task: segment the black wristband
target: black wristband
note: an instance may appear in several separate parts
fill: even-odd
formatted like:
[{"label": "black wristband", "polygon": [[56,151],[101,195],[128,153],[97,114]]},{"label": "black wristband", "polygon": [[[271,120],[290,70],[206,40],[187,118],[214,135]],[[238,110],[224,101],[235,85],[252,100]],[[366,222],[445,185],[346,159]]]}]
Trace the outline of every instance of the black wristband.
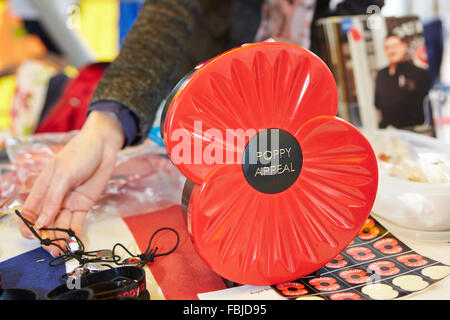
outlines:
[{"label": "black wristband", "polygon": [[[110,299],[120,297],[138,297],[144,299],[149,297],[146,287],[145,272],[142,268],[131,266],[125,266],[123,267],[115,268],[89,274],[81,277],[78,290],[87,288],[92,290],[94,294],[94,299]],[[46,295],[46,299],[52,300],[71,291],[67,283],[55,288]]]},{"label": "black wristband", "polygon": [[15,288],[11,288],[7,289],[0,289],[0,300],[37,300],[37,293],[34,291],[29,289]]},{"label": "black wristband", "polygon": [[67,292],[60,295],[55,296],[50,300],[93,300],[94,296],[94,291],[88,288],[83,288],[85,289],[78,289],[70,290]]}]

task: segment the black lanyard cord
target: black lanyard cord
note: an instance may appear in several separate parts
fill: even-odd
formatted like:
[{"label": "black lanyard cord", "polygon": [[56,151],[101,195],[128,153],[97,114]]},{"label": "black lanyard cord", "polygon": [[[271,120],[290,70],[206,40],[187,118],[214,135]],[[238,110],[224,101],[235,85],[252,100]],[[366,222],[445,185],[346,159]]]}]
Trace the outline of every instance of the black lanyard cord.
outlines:
[{"label": "black lanyard cord", "polygon": [[[57,231],[67,233],[70,239],[60,238],[52,239],[40,237],[39,233],[34,229],[34,225],[28,220],[17,210],[15,210],[16,215],[22,220],[27,227],[40,242],[44,246],[48,246],[52,245],[59,248],[63,254],[52,258],[49,262],[49,266],[54,267],[59,266],[72,259],[77,260],[80,268],[89,263],[114,263],[118,265],[136,265],[142,267],[148,263],[152,263],[156,257],[164,256],[169,254],[176,250],[180,241],[180,237],[178,233],[175,229],[168,227],[163,227],[156,230],[149,239],[148,245],[144,253],[136,255],[129,250],[121,243],[116,243],[111,250],[98,250],[85,252],[85,247],[82,241],[76,236],[74,231],[70,229],[54,228],[42,228],[39,230],[48,231]],[[156,235],[163,231],[170,231],[175,234],[177,239],[175,244],[169,251],[157,254],[159,247],[152,248],[153,241]],[[118,248],[122,248],[131,258],[125,259],[121,261],[121,257],[115,253]],[[65,250],[55,242],[63,241],[67,244]],[[78,247],[73,248],[70,245],[75,238]]]},{"label": "black lanyard cord", "polygon": [[[15,212],[18,217],[23,221],[26,226],[40,242],[40,244],[44,246],[48,246],[52,245],[58,247],[62,252],[66,251],[60,246],[56,243],[53,242],[64,240],[66,239],[56,239],[52,240],[48,238],[41,238],[40,236],[33,227],[34,225],[28,220],[16,209]],[[49,228],[43,228],[40,230],[52,230]]]},{"label": "black lanyard cord", "polygon": [[[130,263],[129,259],[126,259],[121,262],[115,258],[120,256],[115,254],[117,248],[120,247],[129,254],[129,256],[139,259],[135,264],[140,265],[138,266],[143,266],[148,263],[152,263],[154,260],[154,258],[167,255],[175,251],[179,244],[180,238],[178,233],[175,229],[168,227],[163,227],[155,231],[151,237],[148,243],[147,249],[141,254],[136,255],[130,252],[124,245],[120,243],[116,243],[113,247],[112,251],[114,259],[116,264],[121,265],[131,264]],[[152,243],[155,236],[160,232],[165,230],[173,232],[176,236],[177,240],[175,244],[172,249],[166,252],[162,253],[157,253],[158,247],[151,249]]]}]

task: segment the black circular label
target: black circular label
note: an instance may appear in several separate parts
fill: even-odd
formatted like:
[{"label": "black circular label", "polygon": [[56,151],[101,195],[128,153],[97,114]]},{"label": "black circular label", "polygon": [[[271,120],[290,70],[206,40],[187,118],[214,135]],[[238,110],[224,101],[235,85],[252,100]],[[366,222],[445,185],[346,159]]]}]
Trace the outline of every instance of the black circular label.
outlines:
[{"label": "black circular label", "polygon": [[242,166],[245,177],[248,182],[252,187],[261,192],[271,194],[282,192],[291,186],[297,179],[300,173],[302,166],[302,154],[301,149],[296,139],[286,131],[279,129],[267,129],[260,132],[249,141],[244,151],[242,162]]}]

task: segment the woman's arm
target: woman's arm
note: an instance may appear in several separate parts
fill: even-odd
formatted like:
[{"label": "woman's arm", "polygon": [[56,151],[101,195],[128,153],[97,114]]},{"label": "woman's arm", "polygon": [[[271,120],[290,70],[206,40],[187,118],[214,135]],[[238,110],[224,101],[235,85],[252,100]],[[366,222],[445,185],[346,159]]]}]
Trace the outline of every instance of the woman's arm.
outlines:
[{"label": "woman's arm", "polygon": [[[137,117],[138,127],[138,138],[144,139],[152,123],[159,102],[167,95],[169,89],[184,72],[190,70],[197,59],[206,59],[214,55],[214,33],[209,33],[203,19],[215,0],[148,0],[144,4],[134,25],[123,45],[120,55],[110,66],[99,84],[92,100],[92,105],[107,101],[121,105],[129,110]],[[79,134],[68,143],[45,168],[36,181],[24,204],[23,214],[39,228],[51,226],[67,229],[71,228],[80,236],[87,212],[97,200],[107,183],[115,164],[116,155],[125,143],[127,136],[123,123],[117,116],[119,112],[108,112],[92,110]],[[54,238],[65,237],[63,233],[41,231],[43,237]],[[26,226],[20,223],[21,233],[26,237],[32,237]],[[53,256],[59,253],[54,247],[47,248]]]},{"label": "woman's arm", "polygon": [[123,43],[119,56],[107,69],[92,98],[91,106],[101,101],[110,101],[117,102],[129,109],[136,115],[138,121],[137,136],[135,143],[144,140],[153,122],[156,111],[160,103],[167,95],[171,87],[198,62],[208,59],[219,52],[218,46],[214,42],[214,35],[210,31],[205,21],[209,12],[214,11],[220,1],[212,0],[148,0],[143,4],[136,21]]}]

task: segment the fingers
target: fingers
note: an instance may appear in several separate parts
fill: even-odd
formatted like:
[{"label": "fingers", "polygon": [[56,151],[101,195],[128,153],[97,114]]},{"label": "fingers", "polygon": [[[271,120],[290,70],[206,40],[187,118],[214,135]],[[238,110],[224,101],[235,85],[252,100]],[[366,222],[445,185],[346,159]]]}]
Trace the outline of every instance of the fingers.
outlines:
[{"label": "fingers", "polygon": [[36,180],[24,204],[23,211],[24,215],[29,215],[33,216],[33,219],[38,228],[40,227],[39,223],[35,219],[38,218],[40,214],[42,207],[43,201],[47,195],[50,183],[52,180],[53,173],[55,166],[55,161],[54,160],[50,161]]},{"label": "fingers", "polygon": [[[41,210],[43,200],[47,194],[49,182],[51,178],[54,164],[53,163],[49,163],[36,180],[25,202],[23,207],[22,214],[26,219],[35,224],[37,219]],[[19,223],[19,229],[21,233],[25,238],[31,239],[35,238],[33,234],[25,224],[21,220]],[[39,233],[38,228],[34,229]]]},{"label": "fingers", "polygon": [[[38,215],[41,209],[42,203],[42,199],[44,199],[48,189],[48,185],[42,182],[40,183],[35,183],[28,196],[24,204],[23,208],[23,212],[24,216],[32,217],[34,222]],[[43,173],[45,179],[45,170]]]},{"label": "fingers", "polygon": [[[55,227],[63,229],[69,229],[71,224],[72,216],[72,212],[69,211],[71,210],[63,209],[58,216],[55,222]],[[55,246],[51,246],[48,251],[49,251],[51,255],[55,257],[56,256],[63,253],[59,248]],[[64,239],[68,239],[68,234],[66,232],[56,231],[54,233],[54,239],[60,238]],[[66,246],[66,242],[62,240],[56,242],[61,248],[65,249]]]},{"label": "fingers", "polygon": [[[55,239],[55,236],[54,231],[45,230],[41,230],[40,233],[42,239]],[[51,245],[47,246],[42,246],[43,248],[44,249],[49,252],[52,256],[54,256],[53,252],[56,251],[52,248],[54,248],[58,249],[55,246]]]},{"label": "fingers", "polygon": [[83,184],[79,185],[76,189],[67,196],[64,202],[64,206],[74,211],[79,211],[88,212],[97,200],[103,191],[113,171],[115,162],[115,158],[111,156],[111,159],[105,159],[100,166],[96,172],[87,180]]},{"label": "fingers", "polygon": [[[33,239],[36,237],[35,236],[21,219],[19,219],[19,229],[22,236],[28,239]],[[33,224],[36,219],[36,216],[24,210],[22,210],[22,216]],[[35,231],[39,234],[40,234],[39,230],[35,229]]]},{"label": "fingers", "polygon": [[[81,237],[83,225],[86,217],[87,213],[82,211],[72,212],[67,209],[63,209],[56,219],[55,224],[48,228],[58,228],[67,230],[72,229],[78,237]],[[48,239],[52,240],[59,239],[65,239],[52,242],[57,245],[53,245],[42,246],[47,251],[54,257],[64,253],[61,249],[64,250],[66,249],[66,241],[70,235],[66,232],[54,230],[40,230],[40,236],[44,239]]]},{"label": "fingers", "polygon": [[[81,130],[85,134],[79,134],[64,147],[53,160],[51,160],[36,180],[25,202],[23,211],[35,225],[36,230],[54,225],[62,229],[72,228],[78,236],[81,234],[86,214],[103,191],[112,173],[115,163],[115,156],[120,147],[114,148],[110,146],[109,140],[91,139],[89,128]],[[19,229],[22,235],[28,238],[35,237],[21,221]],[[67,236],[60,233],[43,232],[51,239],[58,237]],[[58,253],[56,248],[47,249],[54,255]],[[94,132],[98,132],[98,126],[91,126]]]},{"label": "fingers", "polygon": [[66,195],[69,191],[71,187],[67,175],[62,172],[56,170],[52,176],[51,180],[50,185],[48,189],[42,209],[38,218],[36,224],[39,228],[47,226],[55,219],[61,208],[61,205]]},{"label": "fingers", "polygon": [[[76,213],[66,209],[63,209],[57,219],[54,227],[64,229],[66,230],[71,229],[79,238],[81,237],[83,225],[87,214],[87,212],[77,211]],[[52,239],[68,239],[69,235],[68,233],[59,231],[48,231],[47,235]],[[64,253],[59,247],[51,245],[44,248],[54,257]],[[56,242],[55,242],[58,246],[65,250],[66,248],[66,240],[61,240]]]},{"label": "fingers", "polygon": [[76,211],[72,213],[70,228],[71,229],[75,232],[76,235],[80,238],[82,234],[82,231],[85,219],[87,215],[87,211]]}]

